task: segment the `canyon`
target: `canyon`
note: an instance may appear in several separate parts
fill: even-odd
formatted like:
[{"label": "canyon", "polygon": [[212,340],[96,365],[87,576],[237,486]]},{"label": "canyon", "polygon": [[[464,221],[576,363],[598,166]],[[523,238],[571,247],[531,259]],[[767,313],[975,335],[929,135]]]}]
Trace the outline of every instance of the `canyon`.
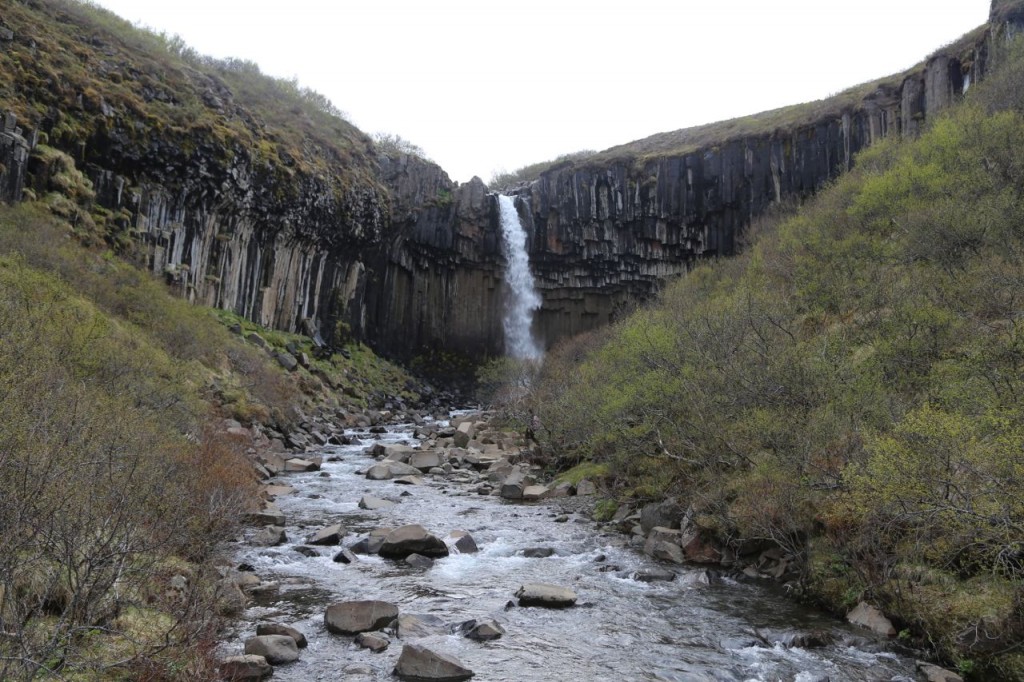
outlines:
[{"label": "canyon", "polygon": [[[912,136],[986,75],[1006,39],[1024,27],[1024,14],[995,3],[990,22],[905,73],[814,103],[711,126],[660,135],[551,167],[515,187],[489,188],[479,179],[455,184],[440,167],[413,154],[383,151],[356,130],[342,154],[307,135],[293,155],[229,85],[206,68],[180,67],[175,80],[142,80],[137,93],[146,104],[182,114],[192,105],[214,124],[154,127],[145,106],[116,92],[97,92],[65,77],[42,83],[28,70],[18,71],[19,88],[4,91],[0,103],[8,111],[0,138],[0,199],[11,202],[60,190],[70,164],[87,177],[93,193],[79,202],[106,217],[108,229],[130,235],[129,254],[196,303],[231,310],[264,326],[290,331],[318,329],[330,341],[342,335],[364,341],[383,354],[403,360],[446,354],[477,360],[504,354],[505,258],[502,254],[498,189],[511,196],[527,235],[529,261],[542,302],[533,324],[542,347],[609,323],[704,258],[734,254],[746,229],[772,206],[799,202],[851,167],[857,152],[887,136]],[[99,50],[98,69],[129,74],[133,48],[86,26],[82,31]],[[39,24],[5,16],[3,52],[42,48]],[[246,135],[233,138],[218,131],[219,120],[240,126]],[[193,100],[177,89],[191,88]]]}]

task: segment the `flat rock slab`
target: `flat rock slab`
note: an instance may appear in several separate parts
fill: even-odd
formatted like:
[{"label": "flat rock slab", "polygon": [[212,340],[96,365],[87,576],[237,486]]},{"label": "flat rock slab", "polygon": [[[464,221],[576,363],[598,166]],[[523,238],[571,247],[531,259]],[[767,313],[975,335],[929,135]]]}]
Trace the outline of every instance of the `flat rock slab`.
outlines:
[{"label": "flat rock slab", "polygon": [[295,641],[298,648],[306,648],[308,644],[306,637],[298,630],[287,625],[275,623],[262,623],[257,625],[256,633],[258,636],[267,635],[282,635],[291,637]]},{"label": "flat rock slab", "polygon": [[406,644],[403,648],[393,673],[401,679],[417,682],[458,682],[472,678],[474,674],[459,661],[450,655],[439,653],[415,644]]},{"label": "flat rock slab", "polygon": [[316,545],[327,546],[339,544],[345,531],[340,524],[335,524],[320,530],[307,538],[306,544],[311,545]]},{"label": "flat rock slab", "polygon": [[444,622],[436,616],[425,614],[420,615],[406,614],[398,617],[395,631],[400,639],[418,638],[436,635],[447,634]]},{"label": "flat rock slab", "polygon": [[363,632],[368,632],[382,629],[398,617],[398,607],[391,603],[380,601],[351,601],[334,604],[328,607],[325,613],[324,620],[326,628],[334,634],[353,635]]},{"label": "flat rock slab", "polygon": [[406,485],[412,485],[416,486],[423,485],[424,481],[422,477],[415,475],[407,475],[403,476],[400,476],[392,480],[395,484]]},{"label": "flat rock slab", "polygon": [[298,660],[299,656],[298,648],[295,639],[287,635],[261,635],[249,639],[245,642],[244,649],[245,654],[262,656],[270,665],[276,665],[290,663]]},{"label": "flat rock slab", "polygon": [[522,492],[522,499],[525,501],[535,501],[543,499],[548,496],[549,490],[547,487],[540,485],[532,485],[524,488]]},{"label": "flat rock slab", "polygon": [[515,595],[519,601],[519,606],[534,606],[550,608],[564,608],[572,606],[576,603],[577,597],[574,591],[568,588],[542,583],[530,583],[522,586],[516,591]]},{"label": "flat rock slab", "polygon": [[243,682],[263,680],[270,677],[273,673],[273,668],[262,655],[243,655],[228,657],[222,660],[219,666],[220,675],[222,679],[234,682]]},{"label": "flat rock slab", "polygon": [[264,492],[268,495],[274,497],[290,495],[296,493],[297,489],[291,486],[285,485],[269,485],[264,487]]},{"label": "flat rock slab", "polygon": [[320,468],[320,464],[314,461],[301,458],[293,458],[285,461],[285,465],[284,470],[287,472],[301,472],[318,471]]},{"label": "flat rock slab", "polygon": [[404,463],[385,460],[370,467],[365,477],[371,480],[389,480],[398,477],[419,475],[420,471],[414,467]]},{"label": "flat rock slab", "polygon": [[357,635],[354,641],[359,646],[370,650],[375,653],[379,653],[387,649],[391,642],[389,638],[381,633],[365,632]]},{"label": "flat rock slab", "polygon": [[394,506],[397,503],[393,501],[366,495],[364,495],[358,503],[358,508],[366,510],[379,510]]},{"label": "flat rock slab", "polygon": [[419,525],[413,524],[396,528],[387,534],[378,552],[382,557],[396,559],[403,559],[414,553],[433,558],[439,558],[449,556],[449,551],[446,544],[439,538],[431,534]]}]

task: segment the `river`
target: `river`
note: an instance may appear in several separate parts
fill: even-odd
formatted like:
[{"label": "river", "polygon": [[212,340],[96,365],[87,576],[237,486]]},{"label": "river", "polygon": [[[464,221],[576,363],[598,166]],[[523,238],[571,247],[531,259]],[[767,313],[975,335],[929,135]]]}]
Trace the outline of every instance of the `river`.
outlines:
[{"label": "river", "polygon": [[[472,492],[467,485],[427,475],[418,487],[368,479],[357,473],[374,463],[364,451],[375,442],[415,444],[410,424],[376,435],[352,430],[353,445],[324,447],[322,472],[290,474],[280,479],[298,490],[276,500],[287,517],[288,543],[270,548],[239,544],[233,560],[251,566],[262,580],[277,583],[277,589],[260,592],[228,635],[224,651],[241,654],[243,640],[255,634],[255,622],[272,621],[293,625],[310,640],[298,662],[275,667],[274,680],[389,680],[404,641],[396,638],[384,653],[372,653],[353,644],[353,638],[329,634],[322,623],[326,606],[337,601],[379,599],[397,604],[401,613],[433,616],[446,624],[494,617],[507,631],[501,639],[480,643],[445,630],[410,640],[455,657],[475,672],[474,680],[527,682],[533,680],[792,681],[797,682],[915,680],[914,663],[865,632],[792,602],[775,587],[723,578],[706,583],[702,569],[661,565],[629,546],[622,534],[603,530],[583,513],[579,500],[514,503]],[[450,555],[425,570],[366,554],[350,565],[331,561],[338,547],[316,547],[314,557],[296,551],[310,533],[335,522],[346,528],[345,547],[377,527],[418,523],[443,539],[451,530],[468,530],[480,548],[479,553]],[[519,585],[531,581],[571,587],[580,598],[576,606],[565,610],[507,607]],[[835,642],[818,648],[787,647],[779,642],[796,633],[827,632]],[[631,578],[637,570],[657,566],[677,573],[674,581],[646,583]],[[400,502],[380,511],[363,511],[356,504],[366,494]],[[552,548],[552,557],[524,558],[524,548]]]}]

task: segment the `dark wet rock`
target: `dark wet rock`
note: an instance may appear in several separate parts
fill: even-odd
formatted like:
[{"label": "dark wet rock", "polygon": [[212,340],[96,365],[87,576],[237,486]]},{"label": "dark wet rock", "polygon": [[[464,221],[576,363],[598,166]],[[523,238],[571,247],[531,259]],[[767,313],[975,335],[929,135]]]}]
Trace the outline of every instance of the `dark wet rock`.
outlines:
[{"label": "dark wet rock", "polygon": [[395,628],[396,635],[402,639],[408,639],[438,635],[447,633],[443,620],[435,616],[427,614],[407,614],[399,617],[396,621]]},{"label": "dark wet rock", "polygon": [[680,529],[684,510],[674,498],[663,501],[645,505],[641,511],[640,518],[640,524],[645,534],[649,533],[654,527],[662,527],[668,529]]},{"label": "dark wet rock", "polygon": [[519,606],[536,606],[550,608],[565,608],[574,605],[578,599],[574,591],[568,588],[542,583],[529,583],[520,587],[515,593]]},{"label": "dark wet rock", "polygon": [[778,643],[790,648],[799,648],[808,649],[823,648],[832,644],[835,642],[835,638],[830,632],[819,630],[818,631],[789,633],[785,633],[776,639]]},{"label": "dark wet rock", "polygon": [[644,554],[660,560],[678,564],[684,563],[684,552],[680,543],[681,537],[681,531],[658,526],[651,529],[644,544]]},{"label": "dark wet rock", "polygon": [[664,581],[674,581],[677,574],[670,570],[658,567],[647,567],[637,570],[632,574],[632,578],[637,581],[646,583]]},{"label": "dark wet rock", "polygon": [[432,567],[434,563],[434,560],[421,554],[413,553],[404,558],[404,562],[414,568],[423,569],[427,569]]},{"label": "dark wet rock", "polygon": [[341,549],[332,559],[335,563],[349,564],[357,562],[358,558],[354,552],[348,549]]},{"label": "dark wet rock", "polygon": [[522,550],[522,556],[529,558],[544,558],[551,557],[555,552],[553,548],[547,547],[535,547]]},{"label": "dark wet rock", "polygon": [[382,629],[398,617],[399,611],[396,605],[381,601],[351,601],[334,604],[328,607],[325,613],[324,620],[326,628],[334,634],[350,635]]},{"label": "dark wet rock", "polygon": [[264,546],[268,547],[281,545],[287,542],[287,536],[283,527],[275,526],[267,526],[259,531],[252,539],[253,544],[259,546]]},{"label": "dark wet rock", "polygon": [[458,682],[470,679],[475,674],[452,656],[435,652],[422,646],[414,644],[408,644],[404,646],[394,671],[399,678],[419,682],[431,681],[436,682]]},{"label": "dark wet rock", "polygon": [[385,558],[403,559],[411,554],[415,553],[432,558],[438,558],[448,556],[449,552],[445,543],[418,524],[413,524],[400,527],[388,533],[380,547],[378,553]]},{"label": "dark wet rock", "polygon": [[299,656],[298,647],[294,638],[287,635],[260,635],[249,639],[245,642],[244,649],[245,654],[263,656],[270,665],[276,665],[290,663],[298,660]]},{"label": "dark wet rock", "polygon": [[379,510],[394,506],[398,502],[375,497],[369,495],[365,495],[359,500],[358,507],[365,510]]},{"label": "dark wet rock", "polygon": [[364,632],[358,634],[355,638],[355,643],[361,647],[368,649],[375,653],[380,653],[387,649],[390,645],[391,641],[386,635],[378,632]]},{"label": "dark wet rock", "polygon": [[262,680],[272,676],[273,668],[262,655],[251,655],[233,656],[227,657],[220,662],[219,671],[221,679],[233,682],[246,682],[254,680]]},{"label": "dark wet rock", "polygon": [[502,626],[492,619],[481,621],[471,620],[461,624],[459,628],[467,638],[477,641],[489,641],[497,639],[507,633]]},{"label": "dark wet rock", "polygon": [[257,625],[256,635],[282,635],[291,637],[296,643],[298,648],[306,648],[308,644],[306,637],[298,630],[292,627],[282,624],[276,623],[262,623]]},{"label": "dark wet rock", "polygon": [[722,649],[735,650],[752,647],[756,647],[764,642],[754,637],[730,637],[728,638],[724,638],[719,641],[719,645]]},{"label": "dark wet rock", "polygon": [[449,540],[453,541],[451,545],[457,553],[467,554],[476,553],[479,549],[473,537],[467,531],[457,530],[449,533]]},{"label": "dark wet rock", "polygon": [[329,546],[339,544],[345,531],[340,524],[335,524],[324,528],[310,536],[306,539],[306,544],[311,545]]}]

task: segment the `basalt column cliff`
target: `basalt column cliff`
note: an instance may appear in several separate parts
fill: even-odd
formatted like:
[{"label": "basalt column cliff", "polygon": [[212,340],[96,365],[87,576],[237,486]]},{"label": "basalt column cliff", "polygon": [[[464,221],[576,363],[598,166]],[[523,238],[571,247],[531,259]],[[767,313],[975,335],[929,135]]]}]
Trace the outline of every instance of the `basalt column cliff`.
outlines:
[{"label": "basalt column cliff", "polygon": [[[395,357],[408,358],[442,351],[479,358],[503,352],[502,317],[506,296],[497,197],[478,179],[456,186],[438,166],[410,154],[384,149],[333,113],[315,94],[263,77],[251,63],[219,62],[153,45],[128,25],[111,31],[109,18],[96,22],[97,9],[43,0],[13,5],[0,20],[0,107],[9,112],[0,135],[0,200],[34,199],[66,215],[81,231],[103,235],[197,302],[229,309],[265,325],[293,331],[317,325],[326,336],[352,335]],[[543,299],[534,330],[543,344],[605,324],[623,307],[650,296],[664,280],[683,273],[699,258],[732,253],[743,230],[773,203],[805,197],[850,167],[856,152],[887,135],[910,135],[984,76],[1009,38],[1024,25],[1021,3],[996,2],[990,23],[943,49],[913,70],[823,101],[709,126],[659,135],[550,168],[531,181],[509,189],[527,235],[531,267]],[[51,198],[71,192],[74,206]]]}]

